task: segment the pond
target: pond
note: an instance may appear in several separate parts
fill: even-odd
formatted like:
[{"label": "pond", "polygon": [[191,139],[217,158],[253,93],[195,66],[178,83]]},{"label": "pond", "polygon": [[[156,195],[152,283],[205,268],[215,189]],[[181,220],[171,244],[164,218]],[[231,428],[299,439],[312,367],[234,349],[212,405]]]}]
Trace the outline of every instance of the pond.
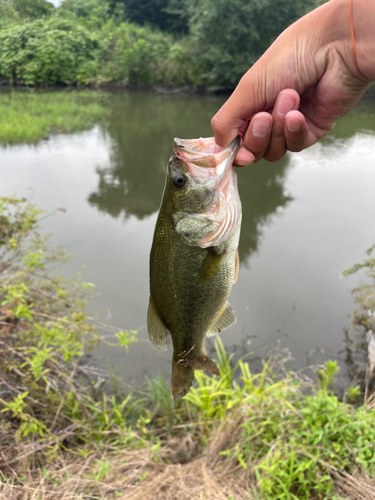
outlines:
[{"label": "pond", "polygon": [[[172,352],[157,352],[148,341],[145,325],[148,300],[148,262],[154,227],[163,188],[167,161],[171,152],[173,137],[191,138],[211,136],[210,119],[226,98],[221,96],[173,95],[126,91],[106,94],[102,102],[105,118],[74,134],[63,130],[34,145],[20,144],[0,147],[0,195],[18,194],[30,198],[36,205],[48,211],[64,206],[66,211],[43,221],[43,230],[52,234],[52,245],[63,245],[75,259],[61,270],[69,276],[82,268],[83,279],[96,285],[89,309],[100,310],[102,319],[123,329],[139,329],[139,342],[131,347],[129,354],[107,346],[100,347],[97,356],[100,366],[107,366],[109,360],[118,374],[126,381],[140,381],[145,377],[161,373],[169,378]],[[339,279],[343,269],[363,259],[364,251],[375,243],[375,102],[367,98],[337,124],[332,134],[319,144],[299,154],[290,154],[277,163],[262,162],[238,170],[238,181],[243,207],[243,220],[240,244],[240,276],[232,291],[230,302],[238,319],[237,324],[220,335],[229,352],[250,353],[253,358],[266,358],[277,346],[290,349],[293,359],[290,366],[298,368],[327,359],[337,359],[345,369],[344,330],[348,323],[348,315],[355,307],[349,290],[357,284],[361,276]]]}]

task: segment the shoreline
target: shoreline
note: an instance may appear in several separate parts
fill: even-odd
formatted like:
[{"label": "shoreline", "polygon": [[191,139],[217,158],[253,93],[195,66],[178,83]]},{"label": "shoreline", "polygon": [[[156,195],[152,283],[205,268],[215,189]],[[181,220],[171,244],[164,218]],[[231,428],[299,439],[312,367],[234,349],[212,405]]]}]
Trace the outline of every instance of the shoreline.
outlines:
[{"label": "shoreline", "polygon": [[99,90],[120,91],[124,90],[137,92],[138,91],[151,91],[158,94],[175,95],[186,95],[190,94],[199,95],[230,95],[234,89],[222,87],[207,87],[194,85],[190,86],[186,85],[182,86],[165,85],[161,84],[150,86],[137,86],[126,84],[119,84],[112,82],[108,82],[100,84],[95,83],[87,85],[78,85],[74,84],[70,85],[62,84],[58,84],[52,85],[47,83],[34,85],[20,84],[12,84],[0,82],[0,91],[23,90],[33,90],[31,89],[48,91],[55,90],[76,90],[80,91],[85,90]]},{"label": "shoreline", "polygon": [[[150,91],[158,94],[173,95],[230,95],[236,88],[217,87],[198,85],[185,85],[181,86],[166,84],[158,84],[150,86],[146,86],[125,84],[120,84],[113,82],[107,82],[100,84],[94,82],[88,85],[76,84],[69,85],[61,83],[52,85],[48,83],[43,83],[35,85],[19,84],[9,84],[9,82],[0,81],[0,91],[23,90],[29,90],[33,89],[49,91],[54,90],[99,90],[120,91],[124,90],[129,91]],[[369,86],[361,99],[371,99],[375,98],[375,82],[371,82]]]}]

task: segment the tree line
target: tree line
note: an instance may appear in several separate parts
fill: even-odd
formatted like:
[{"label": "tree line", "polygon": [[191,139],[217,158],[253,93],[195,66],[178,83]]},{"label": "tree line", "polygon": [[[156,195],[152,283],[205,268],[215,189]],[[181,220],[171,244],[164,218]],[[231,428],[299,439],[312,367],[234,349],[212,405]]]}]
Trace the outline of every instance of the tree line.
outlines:
[{"label": "tree line", "polygon": [[64,0],[58,8],[45,0],[0,0],[0,83],[29,85],[44,84],[75,84],[92,85],[111,84],[134,86],[151,86],[158,85],[209,87],[233,89],[244,73],[262,54],[277,36],[294,21],[324,1],[317,0]]}]

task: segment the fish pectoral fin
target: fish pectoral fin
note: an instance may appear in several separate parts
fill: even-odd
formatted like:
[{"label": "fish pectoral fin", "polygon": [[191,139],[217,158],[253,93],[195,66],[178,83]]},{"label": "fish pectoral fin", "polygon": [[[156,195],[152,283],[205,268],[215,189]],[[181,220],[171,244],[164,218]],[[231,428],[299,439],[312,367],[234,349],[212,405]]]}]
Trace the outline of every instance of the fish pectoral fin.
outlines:
[{"label": "fish pectoral fin", "polygon": [[221,374],[220,373],[217,367],[214,362],[210,359],[206,353],[201,353],[191,364],[193,370],[202,370],[209,373],[219,376]]},{"label": "fish pectoral fin", "polygon": [[234,314],[233,310],[227,302],[224,306],[221,312],[213,325],[208,331],[207,336],[215,335],[221,332],[227,328],[235,324],[237,320],[236,316]]},{"label": "fish pectoral fin", "polygon": [[148,311],[147,316],[147,325],[149,337],[154,346],[159,349],[165,351],[169,345],[170,337],[170,332],[164,323],[161,319],[153,301],[152,297],[150,296]]},{"label": "fish pectoral fin", "polygon": [[225,254],[226,250],[222,248],[219,252],[217,247],[209,247],[207,250],[207,254],[202,263],[199,274],[199,280],[206,281],[212,279],[219,273],[221,266],[223,257]]}]

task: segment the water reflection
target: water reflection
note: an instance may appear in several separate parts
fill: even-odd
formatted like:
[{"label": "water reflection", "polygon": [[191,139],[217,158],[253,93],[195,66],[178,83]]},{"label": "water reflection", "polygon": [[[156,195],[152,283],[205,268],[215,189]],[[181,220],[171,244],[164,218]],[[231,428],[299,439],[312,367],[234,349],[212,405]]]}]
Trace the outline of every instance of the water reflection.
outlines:
[{"label": "water reflection", "polygon": [[270,220],[270,216],[277,212],[281,212],[292,199],[291,195],[286,195],[284,185],[289,161],[289,157],[285,157],[277,163],[267,163],[262,161],[246,169],[241,169],[239,173],[239,187],[243,210],[243,218],[239,250],[240,261],[243,262],[247,260],[253,252],[257,250],[263,226]]},{"label": "water reflection", "polygon": [[357,306],[355,310],[350,316],[349,326],[345,331],[345,341],[346,361],[348,368],[348,373],[353,385],[360,385],[362,391],[366,396],[374,391],[375,385],[375,302],[374,295],[375,287],[374,274],[369,271],[365,280],[365,283],[361,283],[358,287],[353,290],[354,296]]},{"label": "water reflection", "polygon": [[[213,110],[211,103],[196,96],[174,97],[132,93],[112,96],[112,112],[106,130],[111,138],[110,166],[97,167],[98,185],[96,191],[90,194],[88,200],[91,205],[115,218],[134,215],[140,220],[157,211],[159,207],[165,176],[167,161],[171,153],[173,135],[188,138],[211,135],[213,131],[208,127]],[[258,242],[262,227],[272,214],[286,206],[291,197],[285,195],[283,186],[288,164],[288,157],[274,164],[261,162],[248,169],[238,169],[240,191],[243,207],[243,227],[239,249],[241,261],[245,261],[258,247]],[[205,124],[200,132],[196,124]]]},{"label": "water reflection", "polygon": [[99,179],[97,190],[90,195],[88,200],[90,204],[115,217],[134,215],[141,219],[158,210],[165,177],[166,164],[171,152],[173,136],[185,137],[210,136],[212,132],[209,123],[217,102],[217,97],[214,101],[210,98],[195,96],[167,96],[144,93],[114,94],[110,103],[112,112],[108,123],[107,130],[111,138],[110,165],[97,168]]}]

